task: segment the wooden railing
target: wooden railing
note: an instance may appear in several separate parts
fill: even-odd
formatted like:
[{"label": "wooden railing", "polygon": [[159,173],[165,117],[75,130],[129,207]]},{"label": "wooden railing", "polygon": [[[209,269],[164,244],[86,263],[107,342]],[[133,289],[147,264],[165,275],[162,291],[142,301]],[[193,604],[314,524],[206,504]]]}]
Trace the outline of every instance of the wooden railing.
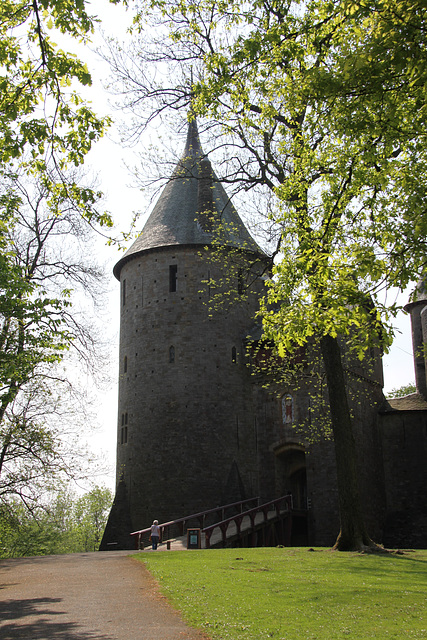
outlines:
[{"label": "wooden railing", "polygon": [[[220,506],[168,522],[159,524],[160,532],[160,541],[169,539],[171,530],[175,527],[180,536],[184,535],[187,524],[192,521],[197,521],[201,530],[205,531],[205,524],[208,517],[214,515],[222,522],[226,522],[225,517],[226,511],[237,510],[237,515],[249,512],[244,510],[244,507],[247,511],[248,506],[253,505],[257,508],[259,504],[260,499],[257,497]],[[135,549],[141,549],[148,543],[151,530],[151,526],[141,530],[133,532],[130,535],[135,537]]]},{"label": "wooden railing", "polygon": [[255,521],[256,517],[259,513],[263,513],[263,520],[256,522],[257,526],[261,526],[269,521],[269,512],[274,511],[277,517],[283,514],[284,510],[290,512],[292,509],[292,495],[287,495],[253,508],[230,517],[202,529],[205,535],[206,545],[206,549],[210,549],[210,539],[215,529],[220,528],[222,535],[222,543],[225,544],[227,539],[227,531],[230,524],[235,523],[237,536],[241,536],[241,528],[242,522],[245,517],[249,517],[252,531],[255,527]]}]

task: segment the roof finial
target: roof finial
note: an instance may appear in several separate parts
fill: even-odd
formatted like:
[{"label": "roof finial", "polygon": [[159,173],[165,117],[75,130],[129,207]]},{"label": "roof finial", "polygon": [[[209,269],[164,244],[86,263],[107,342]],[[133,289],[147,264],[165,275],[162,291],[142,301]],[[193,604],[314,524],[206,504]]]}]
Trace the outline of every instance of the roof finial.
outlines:
[{"label": "roof finial", "polygon": [[193,69],[191,66],[190,71],[190,90],[191,98],[190,107],[188,115],[188,120],[189,124],[185,151],[185,157],[194,157],[203,155],[198,130],[196,116],[193,109],[192,102],[194,97],[193,88]]},{"label": "roof finial", "polygon": [[201,147],[196,119],[194,115],[190,116],[190,117],[187,135],[187,138],[185,150],[185,157],[191,157],[202,156],[203,154]]}]

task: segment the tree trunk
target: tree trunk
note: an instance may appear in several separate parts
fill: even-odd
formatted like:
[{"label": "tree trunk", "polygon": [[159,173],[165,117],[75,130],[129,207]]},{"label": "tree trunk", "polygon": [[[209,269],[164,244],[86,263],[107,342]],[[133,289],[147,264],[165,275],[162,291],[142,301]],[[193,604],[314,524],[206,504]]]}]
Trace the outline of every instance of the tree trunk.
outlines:
[{"label": "tree trunk", "polygon": [[324,336],[321,340],[321,349],[327,380],[332,424],[335,446],[340,519],[340,531],[334,548],[343,551],[358,550],[368,547],[375,546],[367,532],[362,511],[358,483],[358,475],[356,463],[357,455],[348,402],[340,349],[337,339],[330,336]]}]

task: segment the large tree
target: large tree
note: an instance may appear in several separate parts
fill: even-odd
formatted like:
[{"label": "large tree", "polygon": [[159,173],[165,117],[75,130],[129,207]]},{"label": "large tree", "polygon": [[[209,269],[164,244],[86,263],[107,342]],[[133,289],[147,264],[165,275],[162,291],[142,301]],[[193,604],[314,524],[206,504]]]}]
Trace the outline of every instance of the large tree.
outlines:
[{"label": "large tree", "polygon": [[68,406],[60,408],[66,392],[56,387],[59,383],[69,388],[64,372],[56,369],[66,352],[73,348],[87,364],[99,360],[101,354],[94,355],[94,333],[72,307],[73,289],[94,296],[101,272],[92,263],[89,251],[82,251],[90,227],[111,227],[111,216],[102,209],[101,194],[85,179],[80,168],[92,146],[104,133],[110,122],[109,118],[99,117],[79,94],[81,87],[92,82],[86,63],[63,49],[70,40],[88,45],[97,19],[88,13],[85,0],[6,0],[0,4],[0,285],[0,497],[20,496],[27,504],[41,497],[43,477],[51,481],[55,473],[70,472],[72,457],[67,460],[61,438]]},{"label": "large tree", "polygon": [[131,55],[125,54],[122,47],[110,53],[116,75],[123,84],[126,104],[141,116],[139,127],[180,108],[195,116],[202,116],[218,148],[227,148],[228,163],[223,164],[222,181],[241,186],[251,195],[258,190],[268,194],[266,215],[277,231],[267,297],[262,310],[265,336],[275,343],[280,356],[315,339],[320,346],[326,377],[336,455],[341,529],[336,545],[340,549],[358,549],[373,545],[365,527],[359,496],[355,445],[347,397],[341,349],[343,343],[361,360],[370,348],[386,349],[392,338],[390,317],[397,309],[382,295],[389,285],[402,289],[423,273],[426,251],[426,224],[424,197],[426,182],[425,134],[423,127],[425,108],[425,5],[421,2],[319,0],[302,3],[289,0],[202,0],[197,2],[174,0],[153,0],[140,6],[137,23],[140,36]]},{"label": "large tree", "polygon": [[0,329],[0,502],[17,495],[29,506],[37,502],[48,487],[63,477],[76,473],[81,477],[88,472],[83,463],[84,445],[75,441],[78,429],[91,421],[79,397],[79,381],[68,378],[64,365],[66,361],[81,372],[95,373],[96,367],[101,366],[104,359],[92,312],[88,317],[71,304],[79,297],[80,303],[89,296],[91,306],[101,300],[103,275],[90,256],[92,231],[81,217],[80,208],[72,206],[68,198],[62,199],[37,180],[30,181],[25,174],[3,182],[2,189],[8,200],[8,218],[0,236],[2,247],[1,266]]}]

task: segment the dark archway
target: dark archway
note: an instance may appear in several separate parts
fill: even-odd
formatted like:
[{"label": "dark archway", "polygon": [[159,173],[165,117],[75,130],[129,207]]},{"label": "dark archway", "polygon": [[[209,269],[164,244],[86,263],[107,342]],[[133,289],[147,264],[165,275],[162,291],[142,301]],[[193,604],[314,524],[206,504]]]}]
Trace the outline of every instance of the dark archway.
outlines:
[{"label": "dark archway", "polygon": [[307,509],[308,511],[307,495],[306,453],[304,448],[301,444],[293,443],[287,443],[276,448],[275,452],[276,472],[276,491],[278,495],[285,495],[289,493],[292,495],[293,503],[293,518],[291,542],[292,546],[303,546],[308,544]]}]

